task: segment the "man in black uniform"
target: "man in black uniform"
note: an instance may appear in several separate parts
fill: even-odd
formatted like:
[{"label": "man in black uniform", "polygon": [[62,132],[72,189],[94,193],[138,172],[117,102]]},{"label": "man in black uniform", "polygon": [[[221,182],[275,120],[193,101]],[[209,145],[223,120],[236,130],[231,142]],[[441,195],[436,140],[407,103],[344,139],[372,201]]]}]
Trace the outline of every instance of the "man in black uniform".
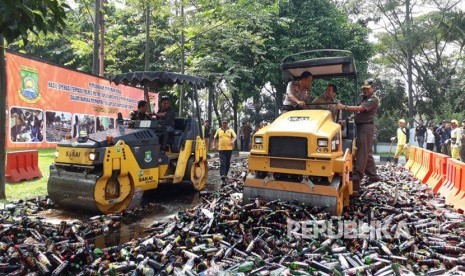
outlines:
[{"label": "man in black uniform", "polygon": [[354,120],[357,128],[356,146],[357,148],[356,157],[352,177],[354,192],[359,192],[360,188],[360,182],[363,178],[365,174],[369,177],[370,181],[378,181],[379,179],[376,169],[374,160],[372,155],[373,141],[375,130],[374,121],[379,104],[379,100],[374,95],[373,80],[367,80],[362,87],[363,94],[363,98],[358,106],[349,106],[338,103],[337,108],[341,110],[346,110],[350,112],[356,112]]},{"label": "man in black uniform", "polygon": [[175,112],[170,106],[169,98],[165,96],[163,96],[160,101],[160,106],[158,112],[156,113],[155,114],[160,123],[164,128],[163,142],[161,150],[162,150],[162,154],[167,149],[166,147],[168,140],[170,134],[174,132],[175,118]]},{"label": "man in black uniform", "polygon": [[138,110],[132,111],[130,114],[130,119],[133,120],[150,120],[150,116],[147,113],[147,101],[143,100],[142,100],[138,102]]}]

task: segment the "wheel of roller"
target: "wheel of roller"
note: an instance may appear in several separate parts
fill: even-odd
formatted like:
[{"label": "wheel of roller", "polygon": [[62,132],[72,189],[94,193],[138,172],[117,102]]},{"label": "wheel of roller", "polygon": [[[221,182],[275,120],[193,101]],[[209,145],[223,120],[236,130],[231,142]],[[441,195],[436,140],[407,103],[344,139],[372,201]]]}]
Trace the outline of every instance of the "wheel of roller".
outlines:
[{"label": "wheel of roller", "polygon": [[205,186],[207,179],[208,173],[207,166],[207,162],[205,161],[201,161],[197,163],[194,162],[194,158],[192,156],[188,161],[186,168],[184,179],[184,180],[189,182],[196,191],[202,191]]},{"label": "wheel of roller", "polygon": [[[100,196],[111,203],[107,204],[102,204],[96,200],[96,205],[100,212],[105,214],[114,213],[118,213],[124,211],[128,207],[132,200],[134,195],[134,183],[130,175],[122,176],[113,175],[106,181],[98,181],[95,187],[95,197]],[[118,201],[117,199],[121,197]]]}]

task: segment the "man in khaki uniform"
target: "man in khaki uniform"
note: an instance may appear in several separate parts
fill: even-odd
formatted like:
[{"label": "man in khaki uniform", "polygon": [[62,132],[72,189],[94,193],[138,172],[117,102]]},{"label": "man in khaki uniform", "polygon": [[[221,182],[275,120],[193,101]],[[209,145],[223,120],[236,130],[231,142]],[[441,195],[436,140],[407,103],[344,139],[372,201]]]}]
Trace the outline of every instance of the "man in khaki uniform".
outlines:
[{"label": "man in khaki uniform", "polygon": [[228,128],[228,122],[223,120],[222,123],[222,127],[217,130],[214,136],[213,145],[212,149],[216,149],[216,139],[218,139],[219,143],[218,149],[220,161],[220,175],[223,182],[226,180],[227,176],[230,166],[230,162],[232,154],[234,143],[236,139],[236,134],[233,129]]},{"label": "man in khaki uniform", "polygon": [[327,108],[331,111],[333,120],[338,121],[342,119],[341,113],[343,113],[341,111],[337,109],[335,104],[325,104],[323,103],[334,102],[339,102],[336,98],[337,94],[337,89],[336,85],[332,84],[329,84],[326,88],[324,93],[322,96],[318,96],[312,103],[322,103],[322,105],[316,105],[312,107],[317,108]]},{"label": "man in khaki uniform", "polygon": [[409,138],[410,140],[409,130],[406,126],[406,122],[404,119],[400,119],[398,122],[397,136],[391,138],[391,141],[397,141],[396,154],[395,152],[394,158],[394,162],[396,165],[401,154],[405,156],[407,162],[409,158]]},{"label": "man in khaki uniform", "polygon": [[379,106],[379,100],[374,95],[373,80],[367,80],[362,87],[363,97],[358,106],[349,106],[339,103],[336,107],[340,110],[346,110],[350,112],[356,112],[354,119],[357,129],[356,145],[357,149],[353,171],[352,179],[354,192],[358,193],[360,189],[360,182],[363,178],[365,174],[368,176],[370,181],[378,181],[379,179],[372,154],[373,145],[373,141],[375,130],[374,120]]}]

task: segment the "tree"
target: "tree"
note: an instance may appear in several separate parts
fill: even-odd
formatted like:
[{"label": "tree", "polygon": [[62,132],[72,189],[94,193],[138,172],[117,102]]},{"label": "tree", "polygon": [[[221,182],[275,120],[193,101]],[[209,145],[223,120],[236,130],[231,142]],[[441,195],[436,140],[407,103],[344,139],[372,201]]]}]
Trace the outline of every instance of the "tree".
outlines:
[{"label": "tree", "polygon": [[[0,112],[6,111],[6,72],[4,50],[4,37],[7,43],[10,43],[20,36],[25,43],[28,41],[28,33],[31,32],[35,34],[51,32],[62,32],[65,26],[66,10],[69,6],[58,0],[26,0],[19,2],[15,0],[5,0],[0,2],[0,73]],[[6,151],[6,116],[0,116],[0,168],[5,169]],[[5,174],[0,174],[0,199],[6,198],[5,191]]]},{"label": "tree", "polygon": [[[366,74],[367,66],[367,61],[371,54],[371,47],[367,39],[368,33],[368,29],[364,26],[356,22],[354,23],[348,21],[346,15],[331,1],[320,0],[314,1],[304,1],[290,0],[290,1],[279,1],[279,14],[277,19],[272,22],[273,38],[267,46],[267,54],[265,59],[270,63],[262,74],[271,84],[274,89],[274,97],[276,100],[276,105],[281,109],[286,87],[286,83],[282,81],[281,73],[277,69],[282,58],[287,55],[299,52],[316,49],[339,49],[350,50],[354,55],[361,78]],[[337,96],[344,102],[351,102],[353,99],[353,89],[340,89],[341,93]],[[312,93],[315,96],[323,91],[315,88]]]},{"label": "tree", "polygon": [[394,136],[397,126],[397,121],[402,118],[406,118],[407,114],[407,98],[405,92],[405,83],[399,79],[387,79],[381,78],[377,84],[377,96],[380,100],[380,104],[376,126],[377,126],[377,141],[385,142],[389,141],[390,137]]},{"label": "tree", "polygon": [[[412,55],[412,71],[414,88],[412,98],[414,115],[421,117],[439,117],[444,111],[437,108],[438,106],[465,107],[462,103],[457,105],[456,97],[461,86],[457,73],[463,60],[459,57],[463,57],[465,44],[464,19],[463,12],[457,9],[458,1],[431,1],[435,10],[414,17],[412,11],[416,2],[402,1],[396,2],[380,0],[375,2],[376,9],[384,16],[384,32],[378,36],[379,41],[376,45],[378,57],[375,61],[386,69],[383,71],[394,70],[408,82],[408,66],[406,57],[410,51]],[[406,4],[410,4],[409,11],[410,24],[406,19],[404,8]],[[449,101],[449,104],[443,105],[444,101]]]}]

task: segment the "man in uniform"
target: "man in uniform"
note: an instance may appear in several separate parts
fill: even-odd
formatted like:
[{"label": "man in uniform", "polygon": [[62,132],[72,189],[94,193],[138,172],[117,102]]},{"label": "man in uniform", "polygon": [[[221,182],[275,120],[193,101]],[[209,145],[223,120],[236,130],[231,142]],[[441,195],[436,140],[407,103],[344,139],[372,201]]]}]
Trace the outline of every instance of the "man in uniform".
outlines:
[{"label": "man in uniform", "polygon": [[147,101],[143,100],[142,100],[138,102],[138,107],[137,105],[138,110],[135,110],[130,113],[130,119],[133,120],[150,120],[150,116],[147,113]]},{"label": "man in uniform", "polygon": [[441,125],[441,126],[437,128],[436,132],[439,136],[440,146],[439,152],[445,154],[446,154],[444,151],[447,140],[451,137],[448,137],[447,126],[448,122],[444,120]]},{"label": "man in uniform", "polygon": [[417,141],[420,148],[423,148],[424,143],[425,139],[425,136],[427,129],[424,125],[422,120],[419,120],[418,126],[416,127],[415,131],[415,135],[414,140]]},{"label": "man in uniform", "polygon": [[298,81],[293,81],[289,82],[287,87],[286,92],[285,98],[283,104],[283,112],[294,110],[306,109],[307,104],[310,103],[311,91],[311,86],[313,79],[313,75],[308,71],[304,71],[301,75]]},{"label": "man in uniform", "polygon": [[226,180],[227,176],[230,166],[230,162],[232,154],[233,146],[236,139],[236,135],[233,129],[229,129],[227,121],[223,120],[222,123],[222,127],[217,130],[214,136],[213,144],[212,148],[215,149],[216,147],[216,139],[218,138],[219,142],[218,153],[219,151],[220,165],[220,174],[223,184]]},{"label": "man in uniform", "polygon": [[373,145],[373,141],[375,130],[374,120],[379,106],[379,100],[374,95],[373,80],[367,80],[362,87],[363,98],[358,106],[350,106],[339,103],[337,105],[338,110],[346,110],[350,112],[356,112],[354,119],[357,129],[356,145],[357,149],[352,179],[354,192],[358,193],[360,189],[360,182],[363,178],[365,174],[368,176],[370,181],[378,181],[379,179],[372,154]]},{"label": "man in uniform", "polygon": [[164,131],[163,136],[163,143],[161,149],[162,155],[167,149],[167,144],[170,134],[174,132],[175,118],[175,114],[174,110],[170,107],[170,102],[168,97],[167,96],[163,96],[160,101],[160,106],[158,112],[154,114],[158,117],[157,118],[161,126],[163,126]]},{"label": "man in uniform", "polygon": [[[312,103],[321,103],[336,102],[337,89],[336,85],[332,84],[329,84],[326,88],[324,93],[322,96],[318,96]],[[332,115],[334,121],[339,120],[341,120],[342,116],[340,115],[342,112],[336,108],[337,107],[333,104],[324,104],[320,105],[317,105],[313,107],[320,108],[327,108],[331,111]]]},{"label": "man in uniform", "polygon": [[460,147],[461,131],[462,133],[461,128],[458,128],[458,121],[454,119],[455,120],[451,120],[451,157],[454,159],[458,160],[460,157]]},{"label": "man in uniform", "polygon": [[406,128],[406,122],[404,119],[400,119],[398,122],[397,136],[390,138],[393,142],[397,140],[397,144],[396,151],[394,157],[394,162],[396,165],[401,154],[405,155],[406,161],[408,161],[409,155],[409,148],[408,148],[410,136],[409,133],[410,133],[408,128]]}]

